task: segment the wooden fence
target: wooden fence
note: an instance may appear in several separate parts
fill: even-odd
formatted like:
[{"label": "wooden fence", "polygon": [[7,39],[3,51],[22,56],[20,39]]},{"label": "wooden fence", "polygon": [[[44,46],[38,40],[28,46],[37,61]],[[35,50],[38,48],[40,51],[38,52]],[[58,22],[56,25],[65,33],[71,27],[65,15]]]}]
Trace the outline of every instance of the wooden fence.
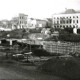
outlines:
[{"label": "wooden fence", "polygon": [[66,54],[72,52],[80,52],[80,43],[76,43],[66,42],[46,42],[43,44],[43,48],[49,52],[54,53],[62,53]]}]

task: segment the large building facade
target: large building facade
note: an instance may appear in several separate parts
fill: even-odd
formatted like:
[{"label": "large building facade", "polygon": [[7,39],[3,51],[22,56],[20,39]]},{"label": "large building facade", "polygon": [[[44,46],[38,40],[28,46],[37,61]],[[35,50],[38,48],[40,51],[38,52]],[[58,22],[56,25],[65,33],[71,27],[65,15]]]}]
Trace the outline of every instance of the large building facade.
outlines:
[{"label": "large building facade", "polygon": [[19,16],[15,17],[13,17],[11,21],[12,25],[12,29],[14,30],[15,29],[24,29],[22,28],[26,29],[28,26],[27,22],[28,24],[28,15],[26,15],[22,13],[20,13]]},{"label": "large building facade", "polygon": [[27,21],[28,15],[23,14],[19,14],[19,24],[20,28],[27,28]]},{"label": "large building facade", "polygon": [[68,27],[73,28],[80,28],[80,12],[76,11],[72,9],[68,9],[63,13],[57,14],[53,14],[52,17],[52,24],[53,28],[70,28]]}]

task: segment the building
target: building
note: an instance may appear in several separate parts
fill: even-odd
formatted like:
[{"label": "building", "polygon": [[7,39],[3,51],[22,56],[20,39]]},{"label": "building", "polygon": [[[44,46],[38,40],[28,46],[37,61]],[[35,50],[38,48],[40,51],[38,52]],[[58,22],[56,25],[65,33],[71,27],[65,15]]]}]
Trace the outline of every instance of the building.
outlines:
[{"label": "building", "polygon": [[41,28],[46,26],[47,21],[45,20],[38,19],[32,18],[28,18],[28,28],[32,29],[35,28]]},{"label": "building", "polygon": [[46,20],[46,26],[44,27],[48,28],[51,28],[52,26],[52,18],[48,18],[44,19]]},{"label": "building", "polygon": [[25,30],[28,26],[27,25],[28,15],[27,15],[20,13],[19,16],[15,17],[13,17],[11,21],[12,25],[12,29],[21,29],[25,28]]},{"label": "building", "polygon": [[41,32],[41,33],[45,35],[49,35],[50,33],[50,28],[43,28]]},{"label": "building", "polygon": [[66,11],[62,13],[58,14],[53,14],[52,17],[52,24],[53,28],[63,28],[61,29],[66,28],[80,28],[80,12],[78,11],[73,10],[75,9],[66,9]]},{"label": "building", "polygon": [[28,15],[23,14],[19,14],[19,25],[21,29],[23,28],[27,28],[27,21]]},{"label": "building", "polygon": [[27,28],[32,29],[36,28],[36,19],[32,18],[28,18],[28,24]]},{"label": "building", "polygon": [[46,20],[36,19],[36,27],[41,28],[46,26],[47,21]]}]

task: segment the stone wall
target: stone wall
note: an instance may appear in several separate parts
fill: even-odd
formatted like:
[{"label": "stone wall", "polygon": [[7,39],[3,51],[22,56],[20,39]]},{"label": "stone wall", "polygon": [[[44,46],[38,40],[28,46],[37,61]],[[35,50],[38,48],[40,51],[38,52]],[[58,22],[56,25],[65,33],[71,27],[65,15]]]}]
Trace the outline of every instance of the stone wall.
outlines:
[{"label": "stone wall", "polygon": [[76,43],[66,42],[44,42],[43,47],[43,48],[49,52],[54,53],[62,53],[67,54],[71,52],[80,52],[80,43]]}]

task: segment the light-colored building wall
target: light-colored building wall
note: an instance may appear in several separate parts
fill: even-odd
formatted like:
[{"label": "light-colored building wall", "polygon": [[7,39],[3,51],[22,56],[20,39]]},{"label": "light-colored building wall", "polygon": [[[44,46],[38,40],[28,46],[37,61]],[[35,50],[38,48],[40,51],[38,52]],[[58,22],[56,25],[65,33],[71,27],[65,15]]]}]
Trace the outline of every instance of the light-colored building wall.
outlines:
[{"label": "light-colored building wall", "polygon": [[27,28],[31,29],[36,28],[36,19],[30,18],[28,18],[28,20],[27,25],[28,23]]},{"label": "light-colored building wall", "polygon": [[27,28],[27,21],[28,15],[23,14],[19,14],[19,24],[20,28]]},{"label": "light-colored building wall", "polygon": [[69,13],[65,14],[66,13],[62,14],[53,14],[52,17],[52,22],[53,20],[52,24],[53,22],[52,26],[55,28],[64,28],[69,27],[76,28],[80,28],[80,13]]}]

